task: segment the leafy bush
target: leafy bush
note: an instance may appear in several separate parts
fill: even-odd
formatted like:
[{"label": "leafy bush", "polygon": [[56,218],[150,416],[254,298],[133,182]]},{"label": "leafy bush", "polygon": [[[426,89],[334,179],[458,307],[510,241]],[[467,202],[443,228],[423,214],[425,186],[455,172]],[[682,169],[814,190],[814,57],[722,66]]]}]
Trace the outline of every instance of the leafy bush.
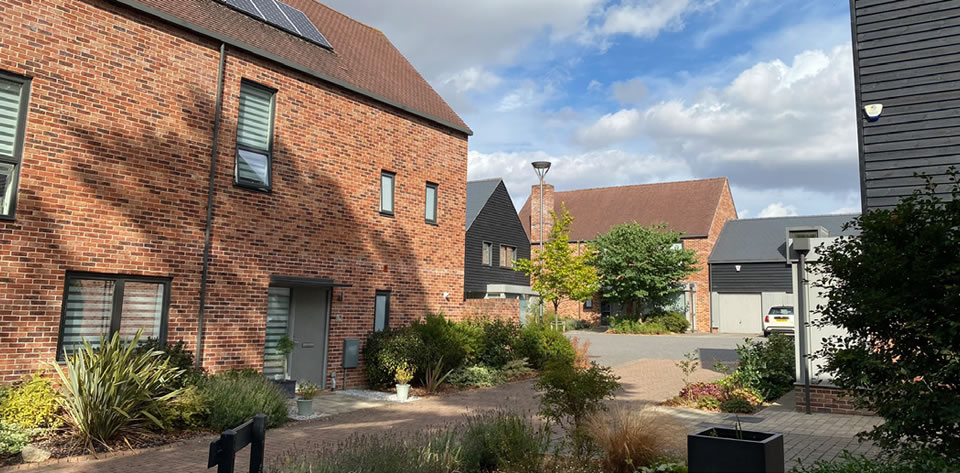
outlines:
[{"label": "leafy bush", "polygon": [[740,386],[732,375],[714,383],[695,383],[689,384],[683,388],[678,396],[668,401],[669,405],[709,410],[719,410],[724,412],[741,413],[752,413],[762,404],[762,398],[756,391],[751,388]]},{"label": "leafy bush", "polygon": [[802,465],[792,470],[796,473],[955,473],[959,471],[954,458],[940,456],[931,452],[912,452],[908,451],[899,456],[886,456],[875,459],[844,453],[837,459],[830,461],[820,461],[808,466]]},{"label": "leafy bush", "polygon": [[397,367],[405,364],[409,366],[417,366],[418,355],[423,352],[423,342],[418,333],[407,327],[396,329],[389,329],[369,335],[363,348],[364,364],[364,373],[369,384],[373,387],[382,389],[393,385]]},{"label": "leafy bush", "polygon": [[195,430],[207,428],[210,411],[210,402],[197,386],[191,385],[186,387],[180,395],[167,402],[159,404],[158,417],[165,429]]},{"label": "leafy bush", "polygon": [[507,363],[500,371],[502,375],[506,380],[523,379],[533,376],[536,372],[531,368],[530,368],[526,358],[520,358]]},{"label": "leafy bush", "polygon": [[500,412],[478,416],[469,420],[464,431],[462,441],[462,471],[466,473],[508,471],[512,473],[538,473],[542,471],[544,457],[550,442],[550,431],[546,426],[536,427],[528,418]]},{"label": "leafy bush", "polygon": [[687,331],[690,325],[685,316],[677,312],[665,312],[652,315],[646,320],[646,323],[656,323],[661,325],[668,331],[674,333],[683,333]]},{"label": "leafy bush", "polygon": [[30,441],[31,437],[31,429],[25,429],[14,424],[11,424],[0,420],[0,458],[7,456],[18,454]]},{"label": "leafy bush", "polygon": [[54,363],[62,393],[61,404],[70,422],[87,448],[93,451],[96,444],[109,448],[108,442],[117,437],[139,432],[149,424],[163,428],[163,424],[156,416],[164,403],[173,399],[180,394],[180,390],[170,390],[168,386],[177,383],[182,372],[171,365],[169,359],[160,351],[138,351],[139,331],[130,343],[126,343],[117,332],[108,340],[102,336],[97,349],[87,341],[66,360],[66,371]]},{"label": "leafy bush", "polygon": [[476,355],[476,363],[496,368],[500,368],[515,358],[514,348],[518,341],[520,333],[520,327],[517,323],[500,319],[483,319],[479,324],[482,334],[479,349]]},{"label": "leafy bush", "polygon": [[52,381],[38,373],[25,380],[7,391],[5,398],[0,405],[0,419],[8,423],[24,429],[33,429],[43,427],[55,427],[61,424],[58,414],[59,408],[58,393],[53,387]]},{"label": "leafy bush", "polygon": [[455,385],[463,387],[488,387],[503,383],[505,380],[504,376],[496,369],[480,365],[473,365],[475,366],[463,367],[454,370],[448,378],[447,381]]},{"label": "leafy bush", "polygon": [[286,394],[282,388],[259,373],[227,372],[210,377],[200,385],[200,394],[207,398],[210,411],[208,425],[214,430],[220,431],[240,425],[259,413],[267,414],[266,423],[268,429],[282,425],[287,419],[287,407]]},{"label": "leafy bush", "polygon": [[539,370],[552,363],[559,362],[572,364],[575,354],[570,342],[562,333],[543,324],[530,324],[521,330],[517,348],[518,357],[526,358],[533,368]]},{"label": "leafy bush", "polygon": [[821,251],[821,260],[814,269],[824,276],[816,286],[830,298],[820,310],[822,317],[819,323],[840,328],[842,334],[829,337],[818,356],[825,360],[824,371],[833,375],[833,383],[851,395],[856,407],[877,412],[883,419],[867,436],[887,449],[920,446],[955,455],[960,451],[960,411],[957,407],[957,388],[960,384],[960,321],[955,315],[960,304],[960,215],[960,177],[954,167],[947,171],[950,180],[940,183],[940,191],[949,190],[947,199],[936,194],[938,186],[928,177],[926,187],[900,202],[894,209],[871,211],[853,220],[850,226],[859,231],[859,237],[838,239]]},{"label": "leafy bush", "polygon": [[678,456],[682,456],[686,433],[684,426],[678,422],[676,418],[663,412],[648,408],[637,410],[622,408],[606,414],[596,414],[588,418],[585,428],[590,438],[602,451],[603,472],[608,473],[633,473],[639,468],[653,465],[659,461]]},{"label": "leafy bush", "polygon": [[795,356],[793,338],[782,334],[772,333],[765,342],[751,342],[748,338],[745,345],[738,345],[737,350],[739,358],[738,368],[733,375],[739,385],[754,389],[759,392],[763,399],[769,401],[775,400],[794,388],[795,376]]},{"label": "leafy bush", "polygon": [[199,383],[205,375],[205,369],[196,367],[194,353],[187,349],[184,341],[180,340],[175,343],[161,343],[158,339],[150,338],[140,344],[137,349],[138,353],[159,351],[168,358],[171,366],[184,372],[171,387],[174,388],[179,388]]},{"label": "leafy bush", "polygon": [[621,318],[612,317],[610,320],[610,327],[607,332],[622,334],[634,334],[653,335],[666,334],[670,332],[663,324],[655,320],[650,320],[642,323],[629,317]]},{"label": "leafy bush", "polygon": [[423,321],[410,326],[411,330],[418,335],[422,343],[419,351],[415,352],[414,365],[420,368],[421,374],[426,375],[426,370],[435,369],[436,365],[440,361],[439,371],[445,373],[461,366],[466,359],[468,341],[463,330],[458,329],[458,324],[445,318],[442,314],[428,314]]},{"label": "leafy bush", "polygon": [[581,458],[590,454],[590,443],[583,430],[583,423],[588,416],[605,409],[603,401],[614,397],[614,393],[620,389],[619,377],[613,374],[609,367],[603,367],[593,362],[589,369],[577,369],[569,362],[555,362],[548,366],[535,384],[535,388],[542,393],[540,404],[540,415],[555,423],[565,430],[572,441],[575,456]]},{"label": "leafy bush", "polygon": [[755,412],[755,407],[748,400],[737,397],[731,397],[721,402],[718,407],[721,411],[731,413],[738,413],[749,414]]}]

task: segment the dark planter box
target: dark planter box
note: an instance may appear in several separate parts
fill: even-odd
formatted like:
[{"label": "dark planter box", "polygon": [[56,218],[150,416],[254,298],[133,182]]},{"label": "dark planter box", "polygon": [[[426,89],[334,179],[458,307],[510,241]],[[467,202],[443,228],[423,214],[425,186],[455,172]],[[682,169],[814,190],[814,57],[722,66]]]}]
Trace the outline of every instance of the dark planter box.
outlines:
[{"label": "dark planter box", "polygon": [[741,431],[743,439],[737,439],[737,433],[734,429],[718,428],[711,428],[698,433],[688,435],[688,461],[690,473],[785,473],[783,438],[781,434]]},{"label": "dark planter box", "polygon": [[288,399],[296,398],[296,380],[273,380],[277,384],[287,393]]}]

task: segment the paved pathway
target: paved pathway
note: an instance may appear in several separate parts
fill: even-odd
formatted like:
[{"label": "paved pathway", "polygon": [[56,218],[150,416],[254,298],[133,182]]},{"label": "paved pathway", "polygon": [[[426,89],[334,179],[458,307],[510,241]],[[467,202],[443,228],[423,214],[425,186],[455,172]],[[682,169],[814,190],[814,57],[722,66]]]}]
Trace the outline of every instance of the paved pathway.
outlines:
[{"label": "paved pathway", "polygon": [[[355,434],[377,434],[389,431],[420,431],[430,426],[447,426],[460,422],[472,412],[494,409],[503,409],[532,413],[536,411],[538,399],[530,380],[493,388],[431,398],[404,404],[381,404],[376,407],[350,410],[355,407],[362,407],[363,403],[339,397],[326,397],[321,400],[335,407],[340,413],[320,420],[294,423],[267,433],[268,466],[294,451],[311,451],[322,445],[333,445]],[[871,454],[871,446],[858,444],[853,435],[879,421],[874,417],[817,414],[809,416],[794,412],[788,408],[768,408],[753,416],[741,416],[744,426],[749,429],[784,433],[788,469],[798,457],[809,463],[820,458],[832,458],[844,449]],[[27,471],[66,473],[120,473],[135,472],[192,473],[205,471],[208,443],[215,437],[206,437],[167,447],[94,461],[53,463],[20,467]],[[619,364],[613,369],[621,378],[625,391],[618,396],[617,403],[629,407],[638,407],[652,403],[658,403],[676,394],[682,386],[681,373],[672,360],[646,359]],[[666,409],[686,425],[689,431],[733,423],[731,415],[684,409]],[[690,381],[707,381],[719,378],[720,374],[709,370],[699,370]],[[593,343],[595,352],[605,344]]]},{"label": "paved pathway", "polygon": [[568,332],[568,336],[591,342],[590,354],[597,361],[608,366],[616,366],[638,359],[655,359],[678,360],[683,359],[685,354],[698,351],[704,367],[711,368],[714,361],[729,362],[737,360],[736,348],[737,344],[743,344],[746,338],[762,339],[757,335],[715,334],[649,335],[628,335],[608,334],[585,330]]}]

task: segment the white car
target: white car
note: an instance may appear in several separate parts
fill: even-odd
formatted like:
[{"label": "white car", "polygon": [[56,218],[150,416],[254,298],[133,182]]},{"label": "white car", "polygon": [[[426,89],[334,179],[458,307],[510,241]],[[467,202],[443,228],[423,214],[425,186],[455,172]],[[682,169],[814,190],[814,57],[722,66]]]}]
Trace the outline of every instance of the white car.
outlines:
[{"label": "white car", "polygon": [[788,333],[792,334],[794,331],[794,318],[795,316],[794,307],[790,306],[773,306],[765,316],[762,324],[764,336],[769,336],[770,333],[775,332]]}]

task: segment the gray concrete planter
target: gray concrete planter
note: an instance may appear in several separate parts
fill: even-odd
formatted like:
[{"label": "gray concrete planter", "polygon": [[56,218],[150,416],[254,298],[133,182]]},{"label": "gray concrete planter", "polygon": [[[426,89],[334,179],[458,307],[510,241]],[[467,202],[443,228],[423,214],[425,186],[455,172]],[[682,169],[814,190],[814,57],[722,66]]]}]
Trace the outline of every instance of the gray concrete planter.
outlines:
[{"label": "gray concrete planter", "polygon": [[403,402],[407,401],[409,397],[410,385],[408,384],[397,384],[396,387],[397,395],[397,399],[399,402]]},{"label": "gray concrete planter", "polygon": [[308,417],[313,415],[312,399],[297,399],[297,405],[298,415],[302,417]]},{"label": "gray concrete planter", "polygon": [[688,464],[690,473],[785,473],[783,439],[782,434],[742,431],[739,439],[736,430],[723,428],[711,428],[698,433],[688,435]]}]

